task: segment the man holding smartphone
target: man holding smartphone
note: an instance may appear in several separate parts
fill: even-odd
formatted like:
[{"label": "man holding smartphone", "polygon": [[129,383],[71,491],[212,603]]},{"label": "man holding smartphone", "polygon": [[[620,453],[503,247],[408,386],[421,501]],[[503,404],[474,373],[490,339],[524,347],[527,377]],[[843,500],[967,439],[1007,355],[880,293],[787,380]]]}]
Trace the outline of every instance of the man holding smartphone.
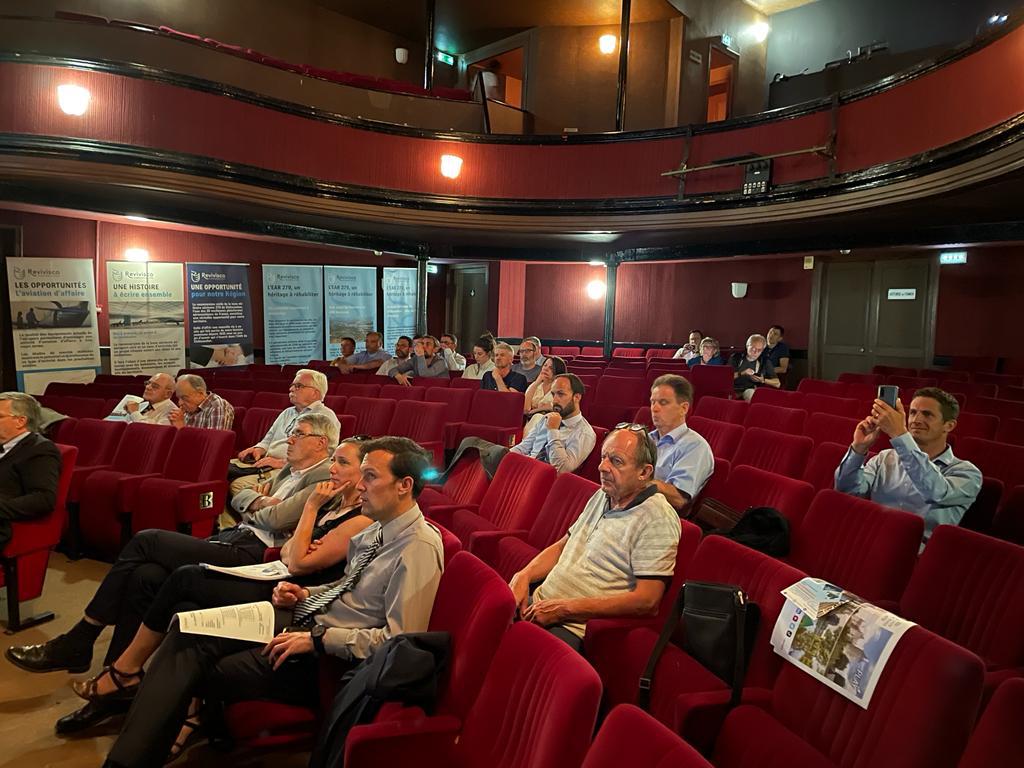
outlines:
[{"label": "man holding smartphone", "polygon": [[[835,488],[842,492],[871,499],[880,504],[912,512],[925,518],[923,546],[936,526],[943,524],[957,525],[976,498],[981,487],[982,475],[975,465],[955,457],[946,439],[956,426],[959,404],[953,396],[939,388],[929,387],[916,391],[907,414],[899,399],[895,398],[895,407],[881,397],[874,401],[870,415],[857,424],[850,448],[835,472]],[[891,447],[866,460],[867,454],[881,431],[889,436]]]}]

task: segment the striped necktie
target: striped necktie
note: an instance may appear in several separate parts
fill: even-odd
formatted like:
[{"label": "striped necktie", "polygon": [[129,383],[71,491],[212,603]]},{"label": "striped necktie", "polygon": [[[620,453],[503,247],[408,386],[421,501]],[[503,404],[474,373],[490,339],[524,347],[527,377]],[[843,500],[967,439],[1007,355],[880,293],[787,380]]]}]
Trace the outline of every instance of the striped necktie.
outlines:
[{"label": "striped necktie", "polygon": [[383,528],[379,527],[374,538],[363,552],[354,560],[349,573],[322,592],[299,601],[294,608],[292,622],[293,626],[310,626],[316,614],[325,612],[327,607],[335,600],[355,588],[364,570],[377,554],[383,543]]}]

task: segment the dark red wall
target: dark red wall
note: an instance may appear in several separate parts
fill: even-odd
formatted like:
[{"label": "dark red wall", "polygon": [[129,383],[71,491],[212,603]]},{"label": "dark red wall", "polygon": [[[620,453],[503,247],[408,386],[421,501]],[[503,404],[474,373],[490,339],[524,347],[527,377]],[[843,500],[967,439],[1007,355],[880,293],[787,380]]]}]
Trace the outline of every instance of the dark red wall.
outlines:
[{"label": "dark red wall", "polygon": [[[149,251],[151,262],[210,262],[247,263],[253,314],[254,345],[260,349],[263,344],[262,264],[289,263],[389,267],[415,267],[415,261],[387,255],[376,257],[370,252],[340,248],[331,248],[294,243],[282,243],[137,225],[0,210],[0,224],[22,226],[23,256],[89,258],[98,264],[96,285],[98,306],[106,307],[106,261],[123,259],[126,248],[143,248]],[[446,300],[446,275],[443,267],[428,281],[428,325],[432,332],[440,335],[444,323]],[[100,345],[109,344],[107,315],[101,313],[99,327]]]},{"label": "dark red wall", "polygon": [[586,293],[586,285],[593,280],[605,280],[605,269],[584,264],[561,265],[557,264],[531,264],[526,267],[524,334],[552,339],[598,340],[603,337],[604,299],[591,300]]}]

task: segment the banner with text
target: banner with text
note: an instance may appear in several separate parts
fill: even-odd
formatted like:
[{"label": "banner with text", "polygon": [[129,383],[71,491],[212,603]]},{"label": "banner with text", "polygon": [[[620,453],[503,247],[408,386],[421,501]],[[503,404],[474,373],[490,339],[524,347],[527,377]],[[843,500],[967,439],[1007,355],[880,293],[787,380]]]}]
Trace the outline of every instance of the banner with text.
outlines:
[{"label": "banner with text", "polygon": [[356,350],[364,350],[366,333],[377,330],[376,267],[343,267],[325,266],[324,271],[325,293],[325,328],[327,339],[326,359],[331,360],[339,356],[341,339],[345,337],[351,337],[356,341]]},{"label": "banner with text", "polygon": [[174,263],[144,263],[115,261],[107,263],[107,302],[110,337],[111,372],[116,375],[149,375],[160,372],[174,374],[185,366],[183,265]]},{"label": "banner with text", "polygon": [[8,258],[7,265],[18,389],[33,394],[41,394],[49,381],[91,382],[100,369],[99,343],[97,330],[94,275],[92,261],[88,259],[48,258]]},{"label": "banner with text", "polygon": [[384,324],[385,349],[392,354],[399,336],[405,335],[413,338],[416,334],[416,295],[417,289],[416,268],[383,268]]},{"label": "banner with text", "polygon": [[247,264],[188,263],[189,347],[190,368],[199,368],[244,365],[253,363],[252,322],[251,304],[249,293]]},{"label": "banner with text", "polygon": [[312,359],[322,359],[324,352],[324,339],[323,268],[319,266],[291,265],[263,265],[263,274],[265,360],[267,364],[305,364]]}]

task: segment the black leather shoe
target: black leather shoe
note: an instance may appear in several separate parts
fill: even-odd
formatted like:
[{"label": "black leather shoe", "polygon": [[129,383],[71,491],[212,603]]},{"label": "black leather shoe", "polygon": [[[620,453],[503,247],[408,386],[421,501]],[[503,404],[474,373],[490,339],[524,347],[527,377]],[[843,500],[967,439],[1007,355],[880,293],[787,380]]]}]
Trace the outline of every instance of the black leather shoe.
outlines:
[{"label": "black leather shoe", "polygon": [[67,670],[73,673],[84,673],[91,667],[92,647],[83,649],[66,635],[61,635],[43,644],[9,647],[5,653],[6,657],[17,666],[28,671],[43,672]]},{"label": "black leather shoe", "polygon": [[126,713],[130,706],[130,702],[122,701],[108,701],[104,702],[89,702],[76,711],[61,718],[56,722],[55,729],[57,735],[70,735],[98,725],[108,719]]}]

